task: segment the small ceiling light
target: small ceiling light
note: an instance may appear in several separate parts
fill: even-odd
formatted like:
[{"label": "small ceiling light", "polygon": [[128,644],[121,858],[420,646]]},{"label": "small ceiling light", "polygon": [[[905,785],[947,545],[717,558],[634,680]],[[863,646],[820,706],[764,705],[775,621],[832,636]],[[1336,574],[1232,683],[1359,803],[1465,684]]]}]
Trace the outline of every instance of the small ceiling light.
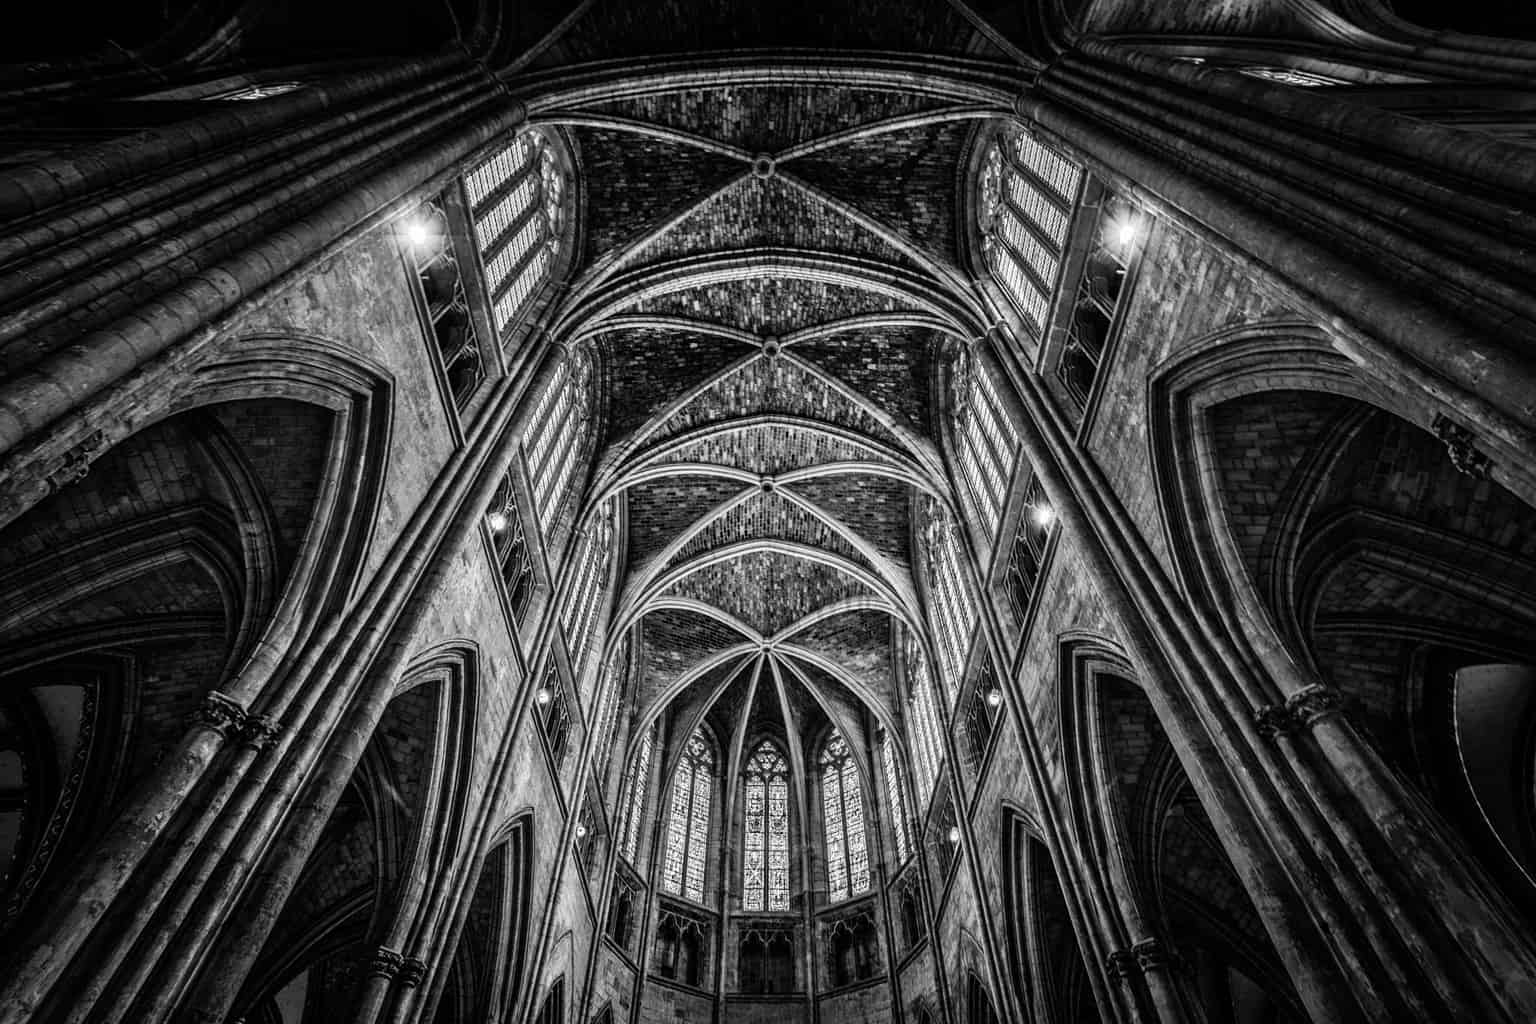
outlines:
[{"label": "small ceiling light", "polygon": [[1048,503],[1042,502],[1040,504],[1032,506],[1031,519],[1036,526],[1042,528],[1049,527],[1054,520],[1054,510]]},{"label": "small ceiling light", "polygon": [[540,706],[547,706],[552,699],[552,691],[547,687],[541,686],[536,692],[535,697],[536,703]]},{"label": "small ceiling light", "polygon": [[951,826],[947,834],[947,838],[950,843],[956,845],[960,843],[962,837],[960,829],[956,826]]},{"label": "small ceiling light", "polygon": [[587,833],[586,825],[578,823],[575,832],[576,837],[578,840],[586,838]]},{"label": "small ceiling light", "polygon": [[494,510],[487,515],[487,522],[493,532],[500,533],[506,530],[510,524],[507,513],[503,510]]},{"label": "small ceiling light", "polygon": [[985,699],[988,706],[994,709],[1000,707],[1003,701],[1003,695],[1001,690],[997,687],[993,687],[986,692]]},{"label": "small ceiling light", "polygon": [[407,238],[411,245],[419,249],[426,249],[434,242],[435,234],[432,223],[426,215],[418,214],[408,220],[405,230]]},{"label": "small ceiling light", "polygon": [[1110,235],[1115,244],[1123,249],[1128,248],[1138,240],[1141,229],[1138,216],[1127,213],[1116,218],[1111,227]]}]

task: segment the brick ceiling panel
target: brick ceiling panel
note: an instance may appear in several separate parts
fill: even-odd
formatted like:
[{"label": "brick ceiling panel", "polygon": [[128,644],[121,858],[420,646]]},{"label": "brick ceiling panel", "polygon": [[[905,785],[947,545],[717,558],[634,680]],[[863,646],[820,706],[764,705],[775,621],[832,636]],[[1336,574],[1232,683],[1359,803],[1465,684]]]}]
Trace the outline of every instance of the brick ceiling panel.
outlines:
[{"label": "brick ceiling panel", "polygon": [[646,482],[628,490],[629,566],[633,568],[642,564],[672,541],[678,534],[744,488],[739,482],[703,477],[678,477]]},{"label": "brick ceiling panel", "polygon": [[884,477],[861,473],[847,474],[798,482],[792,485],[794,491],[855,531],[887,557],[902,565],[910,565],[910,492],[907,484]]},{"label": "brick ceiling panel", "polygon": [[866,563],[849,543],[823,521],[776,493],[766,494],[760,492],[711,523],[685,545],[671,563],[676,565],[709,551],[728,546],[739,541],[755,539],[773,539],[797,542],[838,554],[867,567]]},{"label": "brick ceiling panel", "polygon": [[705,334],[669,329],[628,329],[605,336],[605,368],[610,380],[607,423],[608,443],[635,430],[674,399],[752,351],[741,344]]},{"label": "brick ceiling panel", "polygon": [[775,154],[796,145],[856,127],[940,107],[947,101],[911,92],[897,92],[818,86],[727,87],[666,93],[595,105],[589,109],[652,123],[714,139],[753,153]]},{"label": "brick ceiling panel", "polygon": [[585,128],[576,130],[584,199],[582,209],[586,245],[583,266],[627,244],[690,204],[703,199],[747,169],[742,162],[694,148],[630,132]]},{"label": "brick ceiling panel", "polygon": [[852,286],[819,281],[763,276],[740,280],[728,281],[661,295],[637,304],[634,311],[689,317],[732,326],[766,337],[782,335],[796,330],[862,314],[911,311],[916,307],[887,295]]},{"label": "brick ceiling panel", "polygon": [[888,613],[869,609],[843,613],[818,622],[789,638],[789,642],[817,653],[840,666],[876,693],[893,693],[890,643],[891,623]]},{"label": "brick ceiling panel", "polygon": [[700,463],[738,467],[762,475],[779,475],[793,470],[834,462],[846,461],[889,462],[886,458],[870,448],[817,430],[782,424],[764,424],[745,429],[708,437],[684,446],[662,461]]},{"label": "brick ceiling panel", "polygon": [[856,724],[861,722],[864,710],[862,701],[856,697],[839,681],[818,667],[790,654],[781,658],[781,674],[789,685],[788,690],[797,713],[803,724],[802,739],[809,743],[814,739],[818,742],[815,748],[806,747],[806,762],[813,772],[821,750],[819,741],[827,734],[823,726],[829,723],[842,728],[844,723]]},{"label": "brick ceiling panel", "polygon": [[713,251],[729,251],[754,247],[783,247],[857,256],[895,264],[912,264],[905,255],[864,226],[777,178],[762,179],[753,177],[729,187],[637,255],[636,262],[642,264]]},{"label": "brick ceiling panel", "polygon": [[774,4],[741,4],[726,0],[669,0],[641,5],[625,0],[600,0],[559,40],[558,55],[566,60],[591,60],[744,48],[820,47],[962,53],[975,33],[972,27],[953,6],[940,0],[911,0],[895,5],[879,0],[787,0]]},{"label": "brick ceiling panel", "polygon": [[668,592],[696,599],[718,607],[769,636],[817,609],[842,600],[874,596],[862,584],[843,573],[824,565],[775,552],[752,552],[692,573]]},{"label": "brick ceiling panel", "polygon": [[658,691],[714,654],[741,642],[745,638],[718,620],[697,612],[672,609],[665,609],[647,614],[641,626],[643,649],[643,664],[647,688]]},{"label": "brick ceiling panel", "polygon": [[[743,655],[728,659],[704,672],[673,698],[667,710],[672,730],[685,728],[701,710],[706,712],[705,721],[709,721],[708,709],[704,706],[716,688],[725,685],[720,698],[708,707],[713,708],[721,702],[734,698],[744,700],[744,681],[750,678],[755,655]],[[647,708],[664,690],[666,684],[661,680],[647,676],[642,682],[640,708]],[[667,756],[674,754],[681,735],[674,730],[668,747]],[[728,742],[729,732],[717,732],[716,740]],[[665,682],[674,681],[675,676]]]},{"label": "brick ceiling panel", "polygon": [[41,612],[13,607],[0,593],[0,614],[8,618],[17,612],[26,612],[26,618],[7,627],[7,636],[18,639],[44,635],[51,632],[109,623],[145,622],[152,617],[186,620],[194,619],[213,636],[223,636],[221,624],[226,615],[224,596],[207,571],[190,561],[177,561],[141,573],[128,582],[104,588],[80,600]]},{"label": "brick ceiling panel", "polygon": [[663,423],[652,435],[658,439],[678,435],[696,427],[756,413],[784,413],[832,423],[881,440],[894,441],[887,429],[852,400],[791,359],[765,357],[754,361],[720,380]]},{"label": "brick ceiling panel", "polygon": [[784,174],[799,177],[823,191],[854,206],[894,230],[935,257],[960,266],[956,215],[964,145],[976,122],[958,121],[888,133],[788,161],[782,167]]},{"label": "brick ceiling panel", "polygon": [[848,385],[875,403],[878,407],[926,435],[932,436],[929,394],[931,377],[934,372],[932,354],[939,332],[921,328],[888,328],[847,332],[824,338],[795,343],[789,351]]}]

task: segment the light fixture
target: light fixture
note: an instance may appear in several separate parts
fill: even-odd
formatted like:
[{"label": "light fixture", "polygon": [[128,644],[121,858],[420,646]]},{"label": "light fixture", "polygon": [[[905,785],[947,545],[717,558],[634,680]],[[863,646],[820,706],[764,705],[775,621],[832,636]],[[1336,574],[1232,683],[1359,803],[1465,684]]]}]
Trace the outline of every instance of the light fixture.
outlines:
[{"label": "light fixture", "polygon": [[536,691],[535,697],[536,703],[540,706],[547,706],[552,699],[553,694],[548,687],[542,686]]},{"label": "light fixture", "polygon": [[992,687],[985,693],[985,699],[988,706],[994,709],[1000,707],[1003,701],[1003,695],[1001,690],[996,687]]},{"label": "light fixture", "polygon": [[406,237],[413,247],[424,250],[434,242],[436,233],[432,221],[426,214],[419,213],[412,216],[407,222],[405,228]]},{"label": "light fixture", "polygon": [[961,841],[962,835],[958,826],[951,826],[947,834],[947,839],[951,844],[958,845]]},{"label": "light fixture", "polygon": [[587,833],[587,829],[584,824],[578,823],[575,832],[576,837],[578,840],[586,838]]},{"label": "light fixture", "polygon": [[1123,249],[1128,248],[1138,240],[1141,228],[1139,218],[1133,213],[1124,213],[1116,217],[1110,226],[1110,237],[1116,245]]},{"label": "light fixture", "polygon": [[503,510],[498,510],[491,511],[487,516],[487,522],[493,532],[500,533],[506,530],[510,524],[507,513]]},{"label": "light fixture", "polygon": [[1031,519],[1036,526],[1043,529],[1049,527],[1054,519],[1054,510],[1051,505],[1043,501],[1031,507]]}]

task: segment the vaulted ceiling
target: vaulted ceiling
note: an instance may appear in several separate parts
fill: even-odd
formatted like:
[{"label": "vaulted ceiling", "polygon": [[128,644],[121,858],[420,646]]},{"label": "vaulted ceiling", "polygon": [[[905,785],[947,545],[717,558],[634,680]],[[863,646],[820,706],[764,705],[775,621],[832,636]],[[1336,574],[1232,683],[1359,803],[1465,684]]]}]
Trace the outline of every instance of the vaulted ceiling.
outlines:
[{"label": "vaulted ceiling", "polygon": [[[1000,95],[985,88],[844,74],[783,62],[729,62],[716,73],[678,74],[610,89],[550,88],[529,102],[531,122],[561,131],[570,143],[581,186],[579,251],[551,325],[557,336],[601,351],[607,404],[592,498],[623,494],[629,537],[615,627],[641,632],[644,666],[640,713],[712,722],[719,737],[764,731],[773,719],[791,735],[860,727],[865,709],[890,722],[893,622],[923,622],[913,570],[913,506],[920,493],[953,503],[939,453],[944,369],[959,341],[981,334],[982,306],[970,282],[962,217],[974,134],[1004,112]],[[624,55],[629,42],[606,47],[580,35],[578,24],[559,46],[566,59]],[[894,33],[939,31],[915,14],[908,25],[888,11],[870,23]],[[891,37],[890,48],[934,47],[934,41]],[[953,40],[969,38],[963,25],[944,23]]]}]

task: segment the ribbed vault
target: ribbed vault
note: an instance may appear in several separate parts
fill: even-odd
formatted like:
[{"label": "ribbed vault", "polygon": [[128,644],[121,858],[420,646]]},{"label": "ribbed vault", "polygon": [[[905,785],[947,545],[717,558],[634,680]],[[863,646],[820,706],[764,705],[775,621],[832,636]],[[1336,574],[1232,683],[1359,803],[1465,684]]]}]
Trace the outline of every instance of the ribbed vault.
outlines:
[{"label": "ribbed vault", "polygon": [[[760,714],[769,688],[777,732],[800,718],[858,731],[893,708],[891,650],[894,621],[925,631],[912,565],[912,509],[921,494],[952,504],[941,460],[936,381],[956,339],[975,338],[986,322],[963,267],[959,220],[972,130],[998,107],[938,88],[896,90],[877,76],[840,85],[761,81],[693,81],[582,93],[533,111],[533,121],[565,131],[581,170],[584,238],[553,324],[570,344],[599,346],[611,376],[591,504],[618,494],[627,505],[626,565],[609,645],[614,648],[639,630],[646,661],[638,711],[641,722],[665,715],[690,730],[708,712],[720,738],[736,735],[742,715]],[[969,32],[946,14],[944,32],[962,40]]]}]

